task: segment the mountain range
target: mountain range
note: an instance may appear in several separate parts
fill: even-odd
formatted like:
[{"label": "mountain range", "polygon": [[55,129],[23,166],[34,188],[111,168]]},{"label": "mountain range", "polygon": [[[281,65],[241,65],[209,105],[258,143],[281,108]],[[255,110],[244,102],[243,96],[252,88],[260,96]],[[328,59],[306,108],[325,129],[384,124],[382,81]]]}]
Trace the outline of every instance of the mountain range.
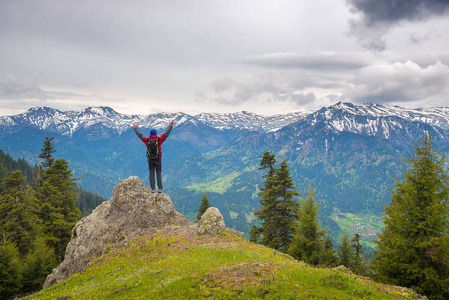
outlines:
[{"label": "mountain range", "polygon": [[74,174],[85,189],[110,198],[109,192],[121,179],[136,175],[146,181],[148,173],[144,146],[131,129],[135,122],[143,134],[148,135],[150,128],[156,128],[160,135],[167,127],[170,120],[175,120],[175,127],[163,147],[163,165],[164,191],[170,194],[180,212],[190,219],[194,219],[203,193],[207,191],[212,206],[218,207],[223,214],[227,225],[247,233],[255,222],[253,212],[259,208],[258,193],[262,183],[262,173],[258,168],[260,160],[265,150],[275,154],[278,162],[286,158],[298,191],[303,193],[310,184],[316,189],[321,204],[320,220],[335,236],[341,229],[335,218],[335,213],[347,213],[380,215],[389,199],[389,190],[394,184],[392,178],[399,176],[404,168],[402,161],[412,150],[411,146],[424,131],[428,123],[442,150],[449,146],[449,107],[409,109],[384,104],[372,103],[357,105],[341,102],[331,106],[312,111],[265,116],[243,111],[236,113],[203,113],[195,116],[182,113],[163,113],[147,115],[129,115],[121,114],[108,107],[92,107],[77,111],[61,111],[46,107],[36,107],[17,115],[0,117],[0,148],[14,157],[21,157],[32,163],[39,163],[36,156],[40,153],[45,136],[53,136],[56,150],[55,156],[67,159]]}]

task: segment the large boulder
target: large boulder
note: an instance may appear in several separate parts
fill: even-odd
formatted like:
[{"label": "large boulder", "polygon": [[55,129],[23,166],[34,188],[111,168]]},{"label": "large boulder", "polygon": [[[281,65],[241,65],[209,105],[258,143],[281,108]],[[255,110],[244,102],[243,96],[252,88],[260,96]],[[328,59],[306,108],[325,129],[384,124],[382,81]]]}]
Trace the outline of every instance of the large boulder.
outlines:
[{"label": "large boulder", "polygon": [[221,233],[225,230],[225,224],[224,219],[220,212],[217,208],[213,207],[209,207],[204,213],[198,223],[198,227],[197,231],[198,235],[209,234],[213,235]]},{"label": "large boulder", "polygon": [[44,288],[53,285],[86,268],[91,260],[104,254],[112,247],[120,247],[137,238],[147,235],[155,228],[170,226],[178,226],[193,225],[181,213],[176,212],[170,197],[166,194],[155,194],[137,177],[131,177],[122,181],[114,188],[112,198],[98,206],[90,215],[81,219],[73,228],[71,240],[67,247],[64,260],[47,278],[44,284]]}]

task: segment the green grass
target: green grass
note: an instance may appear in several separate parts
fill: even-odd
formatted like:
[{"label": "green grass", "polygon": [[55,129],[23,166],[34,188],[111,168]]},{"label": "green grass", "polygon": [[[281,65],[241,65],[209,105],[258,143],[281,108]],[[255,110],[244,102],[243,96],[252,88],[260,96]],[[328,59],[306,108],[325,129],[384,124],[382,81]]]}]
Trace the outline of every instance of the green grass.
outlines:
[{"label": "green grass", "polygon": [[250,243],[237,237],[223,234],[215,237],[205,236],[148,236],[137,240],[124,249],[111,251],[109,254],[98,259],[84,272],[73,275],[63,282],[23,299],[179,299],[399,299],[416,299],[416,296],[400,292],[390,287],[378,284],[350,273],[323,268],[315,268],[294,260],[272,249]]},{"label": "green grass", "polygon": [[372,241],[377,239],[377,233],[381,231],[385,227],[381,216],[370,214],[362,214],[342,213],[335,209],[333,213],[330,217],[339,225],[342,230],[346,230],[348,233],[348,235],[351,239],[355,233],[359,233],[361,236],[361,242],[364,246],[372,249],[376,249],[377,245]]},{"label": "green grass", "polygon": [[239,175],[239,172],[235,172],[226,176],[220,177],[214,180],[210,181],[206,181],[202,183],[192,185],[187,187],[189,190],[214,192],[222,194],[226,192],[232,185],[232,181]]},{"label": "green grass", "polygon": [[233,211],[229,211],[230,217],[232,219],[236,219],[238,215],[238,213]]}]

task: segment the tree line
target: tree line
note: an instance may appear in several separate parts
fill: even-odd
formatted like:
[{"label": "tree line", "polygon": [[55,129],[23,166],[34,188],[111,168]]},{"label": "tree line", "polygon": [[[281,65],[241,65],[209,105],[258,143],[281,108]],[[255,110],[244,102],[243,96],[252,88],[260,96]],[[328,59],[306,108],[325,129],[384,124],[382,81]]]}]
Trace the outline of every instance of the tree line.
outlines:
[{"label": "tree line", "polygon": [[0,180],[0,299],[6,299],[19,295],[30,293],[41,289],[46,277],[64,258],[65,249],[71,238],[71,230],[82,215],[77,205],[81,207],[84,214],[88,214],[92,208],[105,200],[95,194],[89,193],[79,188],[67,161],[62,158],[56,159],[53,155],[56,151],[51,138],[46,137],[41,152],[38,156],[43,161],[33,168],[21,159],[15,161],[8,155],[0,151],[0,166],[2,170]]},{"label": "tree line", "polygon": [[[378,234],[377,249],[370,260],[365,258],[363,247],[358,232],[351,239],[345,231],[336,250],[326,228],[321,230],[318,214],[320,205],[317,201],[316,192],[310,184],[304,196],[297,192],[285,159],[276,167],[275,155],[265,152],[260,162],[260,169],[264,171],[264,183],[259,194],[261,207],[255,214],[259,221],[259,226],[254,225],[250,233],[250,241],[264,245],[291,255],[295,259],[314,265],[329,266],[343,265],[358,274],[369,276],[381,282],[411,288],[420,294],[424,294],[431,299],[449,299],[449,189],[448,172],[445,166],[446,160],[445,154],[438,150],[429,128],[413,145],[413,153],[403,161],[407,168],[402,177],[394,179],[395,186],[391,193],[391,201],[385,208],[383,219],[385,226],[384,230]],[[294,197],[301,196],[299,203]]]}]

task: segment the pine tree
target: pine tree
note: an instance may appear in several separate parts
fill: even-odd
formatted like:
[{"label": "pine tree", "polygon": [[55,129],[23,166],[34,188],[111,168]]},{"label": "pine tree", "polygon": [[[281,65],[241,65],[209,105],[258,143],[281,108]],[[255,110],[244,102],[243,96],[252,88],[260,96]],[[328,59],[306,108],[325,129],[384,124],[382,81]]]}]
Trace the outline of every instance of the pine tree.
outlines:
[{"label": "pine tree", "polygon": [[3,241],[0,244],[0,299],[9,299],[20,293],[22,285],[21,284],[22,281],[21,274],[22,273],[20,259],[18,250],[14,244]]},{"label": "pine tree", "polygon": [[261,228],[260,228],[255,225],[254,224],[250,231],[249,236],[249,241],[253,243],[259,244],[260,243],[261,235]]},{"label": "pine tree", "polygon": [[337,262],[335,255],[335,252],[333,247],[333,243],[332,239],[328,233],[324,239],[324,249],[321,255],[320,261],[320,265],[321,264],[325,266],[335,266]]},{"label": "pine tree", "polygon": [[7,174],[5,178],[1,180],[2,192],[0,195],[0,228],[2,232],[6,234],[10,242],[14,243],[17,247],[21,255],[25,255],[30,250],[31,246],[39,231],[39,221],[36,215],[37,203],[32,191],[29,187],[25,185],[25,178],[19,170]]},{"label": "pine tree", "polygon": [[277,228],[273,222],[277,216],[276,207],[278,203],[278,200],[273,188],[275,185],[274,180],[275,170],[274,166],[276,162],[275,155],[271,155],[270,152],[265,152],[263,157],[260,162],[259,170],[264,170],[266,173],[261,177],[265,179],[264,184],[260,193],[259,192],[261,208],[253,214],[260,220],[261,227],[257,229],[254,226],[252,230],[252,240],[259,240],[260,244],[277,249],[275,248],[276,244],[272,242],[277,232]]},{"label": "pine tree", "polygon": [[56,159],[52,156],[55,151],[52,141],[54,139],[47,137],[42,148],[42,153],[37,157],[45,159],[40,166],[40,170],[39,177],[36,181],[36,196],[40,205],[38,214],[43,223],[43,232],[48,244],[54,249],[59,261],[63,259],[66,247],[71,237],[71,230],[74,226],[81,215],[79,210],[75,204],[75,190],[76,186],[75,179],[65,159]]},{"label": "pine tree", "polygon": [[353,265],[353,271],[358,274],[364,275],[366,273],[364,261],[364,253],[363,246],[360,242],[360,235],[356,232],[354,236],[351,240],[351,246],[353,249],[353,262],[352,267]]},{"label": "pine tree", "polygon": [[205,212],[210,206],[209,200],[206,190],[203,195],[201,203],[198,209],[198,214],[197,214],[195,222],[199,222],[202,216]]},{"label": "pine tree", "polygon": [[448,175],[445,167],[445,156],[435,148],[434,140],[429,128],[423,138],[418,138],[417,142],[413,145],[414,151],[404,162],[408,168],[403,174],[403,180],[396,179],[391,202],[385,209],[383,219],[386,227],[379,235],[377,255],[373,263],[379,279],[384,282],[412,288],[417,292],[425,295],[432,299],[449,299],[449,192]]},{"label": "pine tree", "polygon": [[46,170],[46,175],[48,176],[48,180],[49,184],[56,188],[58,193],[59,203],[61,204],[56,208],[59,208],[59,212],[64,216],[66,221],[73,227],[80,216],[80,210],[76,207],[75,192],[76,184],[71,171],[69,168],[68,162],[64,159],[56,159],[51,167]]},{"label": "pine tree", "polygon": [[353,256],[350,243],[350,240],[348,236],[346,231],[344,231],[343,235],[342,235],[340,244],[337,250],[338,256],[338,261],[339,265],[342,265],[350,269],[352,268],[353,264]]},{"label": "pine tree", "polygon": [[293,242],[289,249],[289,254],[298,259],[314,265],[321,264],[322,256],[324,249],[324,236],[327,230],[321,230],[318,218],[318,212],[320,205],[315,202],[316,195],[314,195],[315,191],[310,185],[307,191],[307,197],[302,197],[299,210],[298,221],[296,228],[296,233],[293,239]]},{"label": "pine tree", "polygon": [[46,245],[45,239],[40,238],[35,241],[34,250],[29,253],[26,257],[23,272],[23,288],[22,292],[26,293],[33,292],[40,290],[42,287],[47,275],[51,273],[53,269],[57,266],[57,260],[54,251]]},{"label": "pine tree", "polygon": [[260,164],[260,169],[266,172],[262,177],[265,181],[260,193],[259,192],[261,206],[259,210],[255,212],[260,222],[260,228],[253,226],[250,235],[250,240],[260,242],[260,244],[285,252],[287,252],[292,241],[295,230],[294,224],[297,218],[298,202],[292,198],[300,194],[295,191],[295,186],[290,175],[290,171],[285,158],[281,163],[278,169],[273,166],[276,162],[275,155],[271,155],[270,152],[265,152]]},{"label": "pine tree", "polygon": [[72,223],[68,223],[65,218],[60,209],[62,202],[60,200],[58,190],[47,181],[45,181],[36,191],[36,197],[41,200],[38,215],[41,221],[42,219],[42,232],[48,244],[55,252],[59,260],[62,260],[65,250],[65,248],[71,233]]},{"label": "pine tree", "polygon": [[53,138],[55,137],[48,138],[50,137],[46,137],[44,141],[44,144],[40,154],[39,153],[38,158],[44,159],[41,163],[42,168],[49,168],[52,166],[55,159],[52,154],[56,152],[56,151],[52,142]]},{"label": "pine tree", "polygon": [[298,216],[299,203],[293,198],[299,195],[293,182],[286,159],[285,159],[280,163],[280,167],[276,169],[275,178],[275,185],[273,189],[279,200],[276,208],[277,212],[276,221],[277,221],[275,226],[278,228],[278,233],[275,240],[278,244],[278,249],[284,252],[287,252],[291,244],[296,231],[296,223]]}]

